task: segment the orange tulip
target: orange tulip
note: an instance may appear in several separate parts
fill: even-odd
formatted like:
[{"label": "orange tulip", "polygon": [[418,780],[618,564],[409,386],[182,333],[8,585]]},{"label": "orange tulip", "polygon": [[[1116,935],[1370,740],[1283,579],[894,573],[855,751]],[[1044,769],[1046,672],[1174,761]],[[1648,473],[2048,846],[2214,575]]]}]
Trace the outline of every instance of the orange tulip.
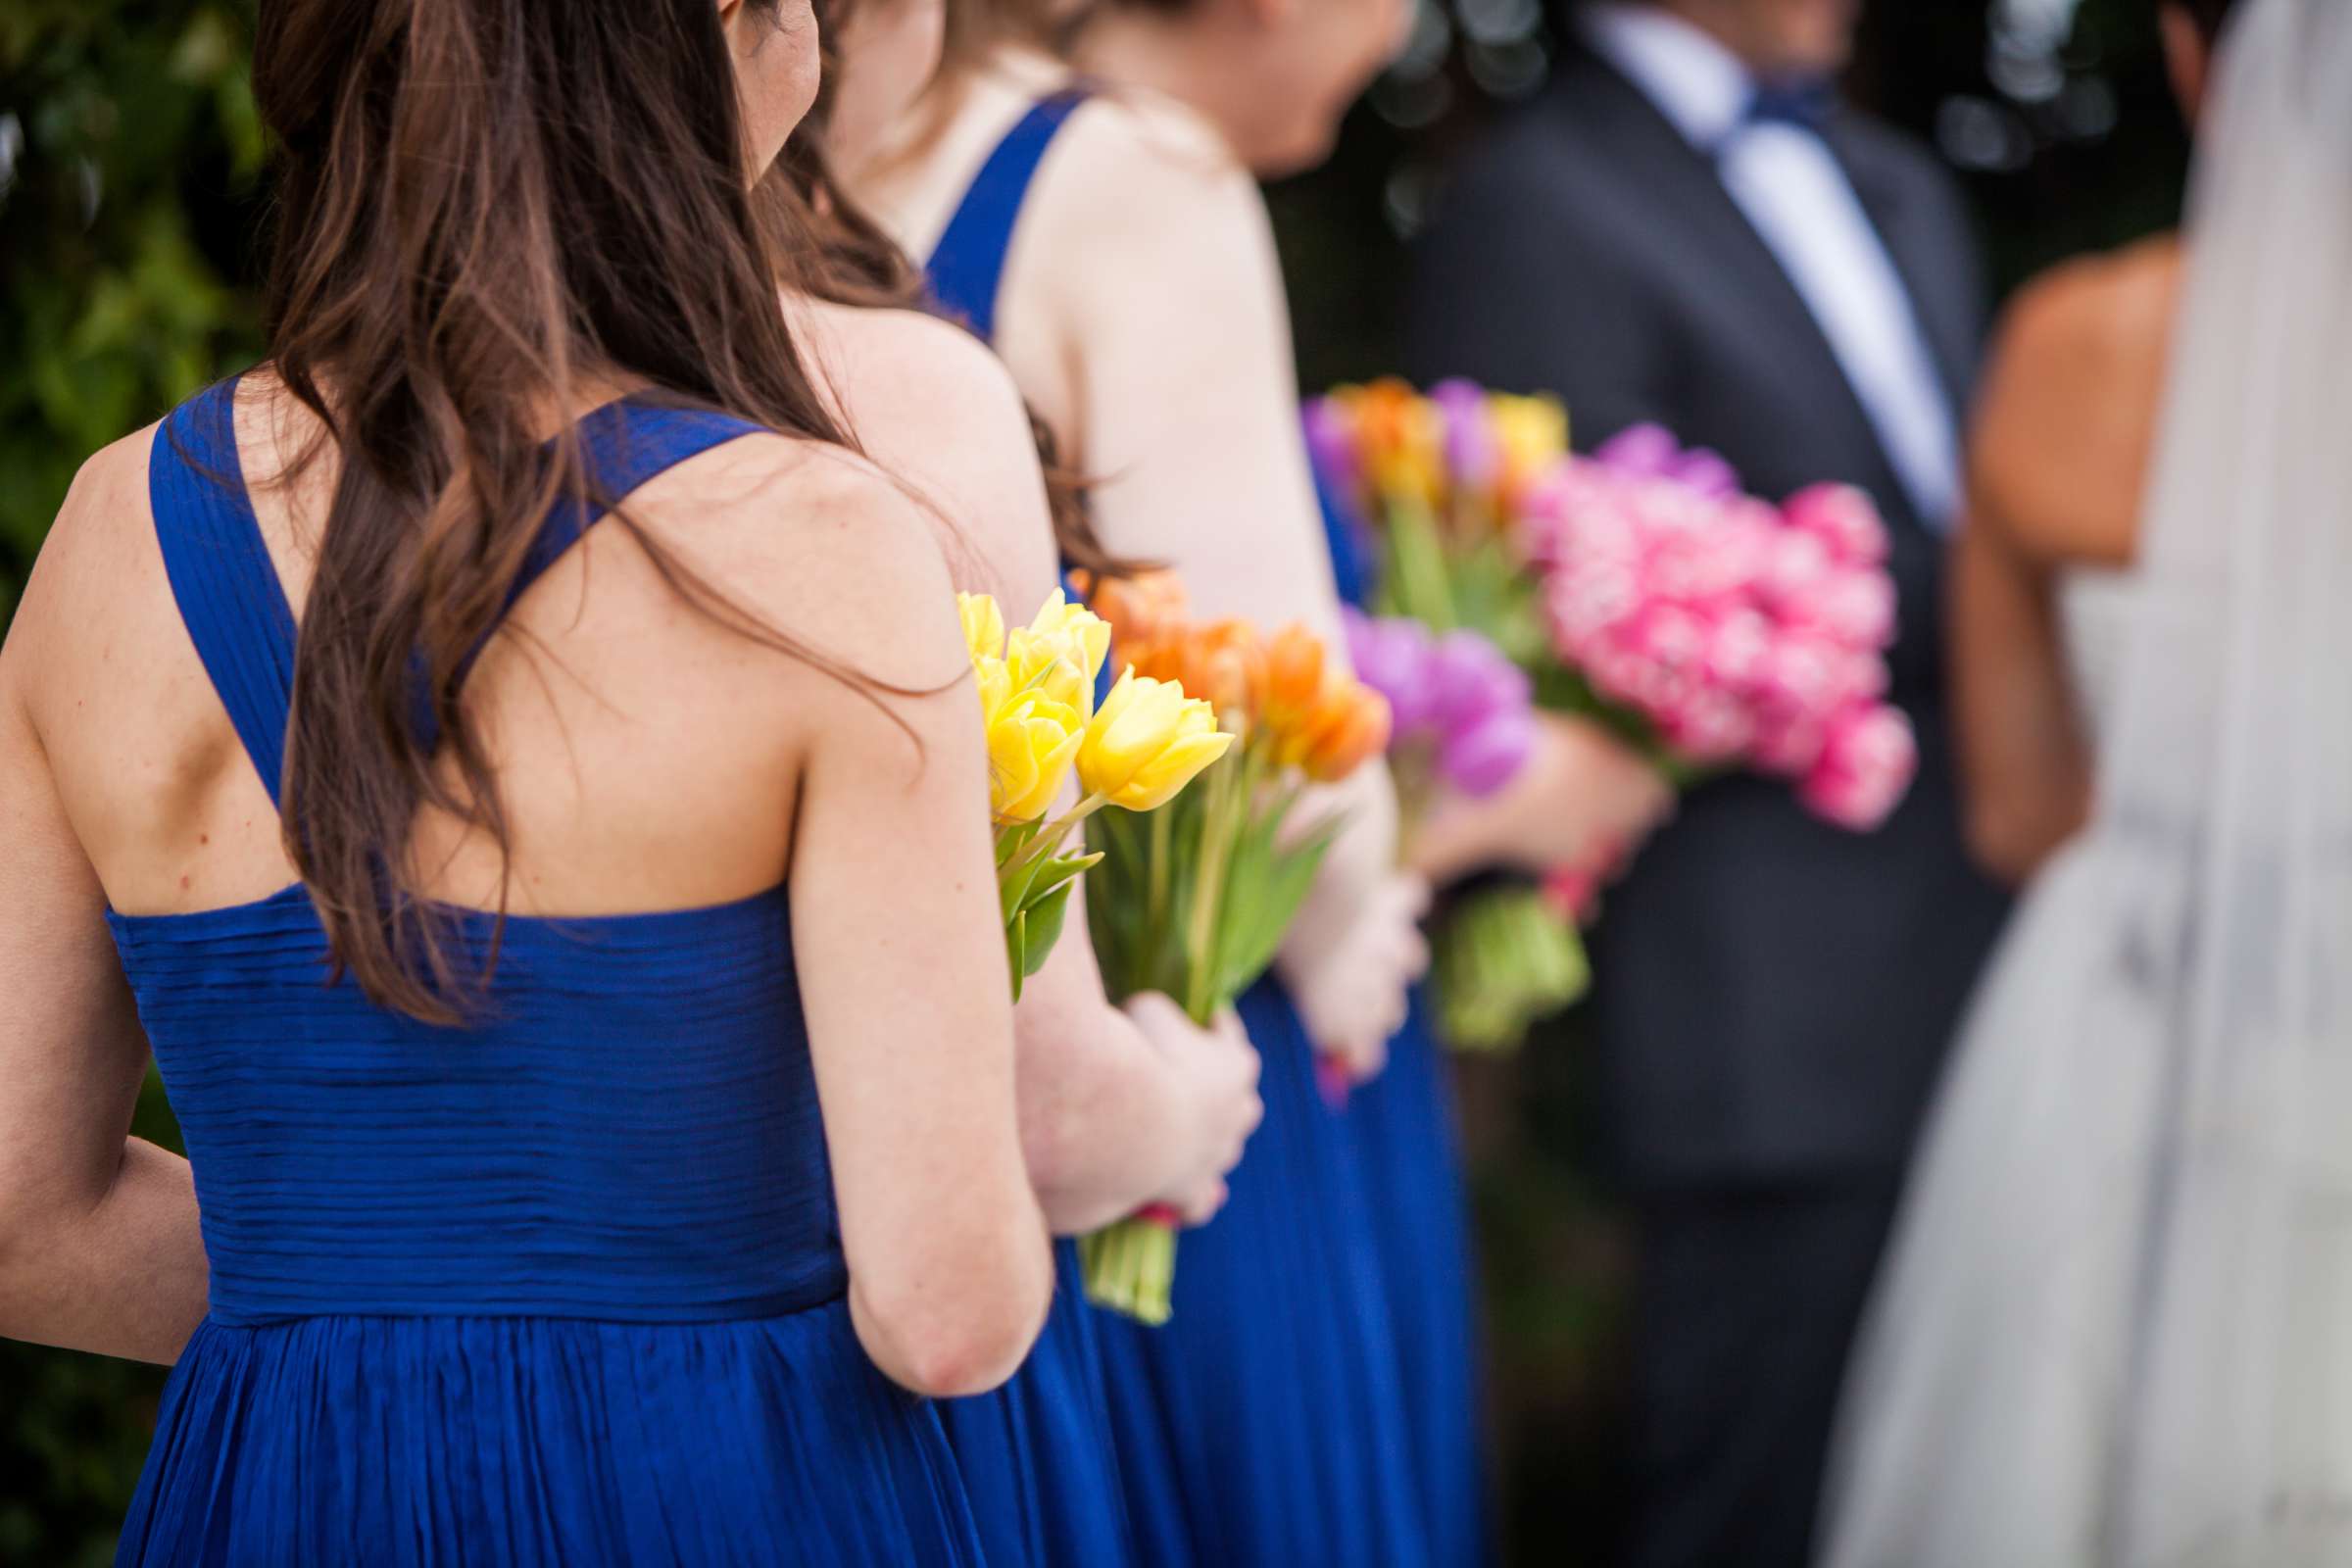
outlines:
[{"label": "orange tulip", "polygon": [[1187,694],[1207,699],[1229,724],[1244,724],[1255,716],[1266,682],[1266,654],[1253,628],[1243,620],[1227,619],[1189,628],[1181,644],[1179,680]]},{"label": "orange tulip", "polygon": [[1386,750],[1391,730],[1391,710],[1385,697],[1368,687],[1350,682],[1326,696],[1301,761],[1304,771],[1317,782],[1332,783],[1346,777],[1368,760]]},{"label": "orange tulip", "polygon": [[1266,668],[1263,720],[1279,733],[1296,728],[1322,696],[1326,675],[1325,651],[1322,640],[1304,626],[1295,622],[1282,628],[1265,646]]},{"label": "orange tulip", "polygon": [[1443,420],[1434,405],[1399,378],[1384,378],[1361,389],[1354,404],[1367,469],[1377,490],[1433,506],[1440,500],[1444,470]]},{"label": "orange tulip", "polygon": [[1167,680],[1176,678],[1169,651],[1171,643],[1165,638],[1135,639],[1120,635],[1115,626],[1111,662],[1114,672],[1122,673],[1131,671],[1140,677]]},{"label": "orange tulip", "polygon": [[1158,569],[1124,578],[1098,578],[1086,571],[1072,572],[1071,579],[1083,601],[1112,627],[1114,637],[1123,642],[1148,642],[1181,626],[1187,614],[1187,596],[1181,581],[1173,572]]}]

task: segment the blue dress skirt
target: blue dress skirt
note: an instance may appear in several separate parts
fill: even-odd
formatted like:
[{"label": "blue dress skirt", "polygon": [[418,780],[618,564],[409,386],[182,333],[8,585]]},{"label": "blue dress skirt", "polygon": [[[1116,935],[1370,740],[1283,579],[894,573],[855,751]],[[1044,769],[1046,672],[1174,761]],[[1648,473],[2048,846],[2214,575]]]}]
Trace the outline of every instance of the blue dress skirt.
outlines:
[{"label": "blue dress skirt", "polygon": [[1347,1114],[1328,1103],[1316,1080],[1313,1050],[1284,990],[1267,979],[1243,998],[1239,1011],[1261,1057],[1265,1118],[1230,1182],[1230,1202],[1207,1226],[1184,1233],[1178,1250],[1171,1322],[1155,1329],[1104,1316],[1101,1334],[1111,1411],[1139,1559],[1163,1567],[1338,1564],[1413,1568],[1441,1561],[1429,1547],[1374,1216]]}]

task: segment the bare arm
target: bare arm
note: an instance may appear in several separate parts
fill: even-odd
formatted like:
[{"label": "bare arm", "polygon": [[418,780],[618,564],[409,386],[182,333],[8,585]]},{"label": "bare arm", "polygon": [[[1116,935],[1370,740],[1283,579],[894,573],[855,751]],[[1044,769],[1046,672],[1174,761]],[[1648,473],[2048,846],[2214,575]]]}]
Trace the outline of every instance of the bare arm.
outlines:
[{"label": "bare arm", "polygon": [[834,495],[794,494],[803,520],[767,560],[734,563],[751,604],[874,680],[916,694],[857,690],[807,665],[787,666],[775,693],[805,743],[790,876],[795,953],[833,1171],[854,1321],[873,1361],[905,1387],[939,1396],[978,1393],[1011,1375],[1041,1327],[1053,1285],[1044,1224],[1022,1163],[1015,1101],[1012,1023],[988,825],[986,754],[947,570],[929,529],[906,500],[878,478],[853,471]]},{"label": "bare arm", "polygon": [[[1079,1235],[1155,1201],[1203,1219],[1258,1114],[1255,1056],[1229,1031],[1199,1031],[1175,1009],[1144,1002],[1125,1011],[1110,1004],[1089,943],[1082,885],[1073,892],[1063,939],[1015,1007],[1016,1085],[1026,1167],[1054,1232]],[[1053,530],[1025,410],[1004,367],[956,327],[910,314],[805,306],[839,397],[865,447],[883,468],[909,485],[932,508],[969,589],[994,593],[1016,623],[1043,603],[1058,583]]]},{"label": "bare arm", "polygon": [[2009,313],[1996,345],[1972,438],[1970,515],[1955,545],[1948,578],[1951,672],[1968,834],[1974,855],[1996,876],[2021,883],[2082,826],[2091,805],[2094,760],[2071,676],[2055,589],[2063,571],[2118,567],[2130,561],[2168,332],[2174,270],[2168,251],[2143,249],[2119,262],[2077,264],[2029,288]]},{"label": "bare arm", "polygon": [[2051,577],[1982,517],[1965,525],[1954,545],[1950,566],[1951,671],[1970,849],[1988,872],[2012,884],[2022,883],[2082,827],[2088,814],[2092,783],[2091,760],[2068,676]]},{"label": "bare arm", "polygon": [[173,1361],[207,1309],[208,1274],[188,1162],[127,1134],[149,1054],[104,917],[105,899],[94,871],[67,822],[30,711],[45,638],[60,624],[56,597],[37,568],[0,658],[0,996],[9,999],[0,1011],[0,1336],[164,1363]]}]

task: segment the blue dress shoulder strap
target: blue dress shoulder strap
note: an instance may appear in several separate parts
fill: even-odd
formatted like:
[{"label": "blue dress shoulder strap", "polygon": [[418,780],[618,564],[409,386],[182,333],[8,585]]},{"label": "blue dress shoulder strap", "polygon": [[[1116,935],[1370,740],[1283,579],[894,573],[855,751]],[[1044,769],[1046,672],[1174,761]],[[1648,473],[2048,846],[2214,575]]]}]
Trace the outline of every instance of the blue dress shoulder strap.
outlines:
[{"label": "blue dress shoulder strap", "polygon": [[[274,804],[279,800],[298,629],[256,517],[241,466],[234,427],[235,377],[209,388],[175,410],[160,426],[151,455],[149,490],[159,547],[176,605],[202,663]],[[709,410],[664,406],[638,395],[603,406],[578,422],[587,500],[560,502],[540,526],[505,601],[508,609],[613,506],[656,475],[701,453],[762,428],[754,422]],[[411,698],[420,736],[429,748],[439,736],[421,687]],[[486,636],[459,666],[460,683],[487,643]]]},{"label": "blue dress shoulder strap", "polygon": [[214,385],[174,410],[159,428],[150,459],[150,504],[163,562],[181,618],[220,699],[274,804],[278,799],[294,664],[296,623],[253,513],[234,434],[235,378]]},{"label": "blue dress shoulder strap", "polygon": [[1011,127],[984,163],[934,248],[925,268],[936,308],[963,322],[983,340],[993,340],[1004,269],[1025,198],[1048,149],[1071,114],[1091,95],[1084,86],[1072,86],[1039,101]]},{"label": "blue dress shoulder strap", "polygon": [[[708,409],[660,404],[641,393],[609,403],[584,416],[575,426],[583,474],[583,498],[561,498],[539,528],[506,596],[502,618],[549,568],[630,494],[665,470],[716,447],[765,428],[753,421]],[[427,679],[420,661],[412,665],[411,721],[415,732],[428,749],[440,739]],[[484,633],[452,673],[451,688],[460,690],[494,634],[496,627]]]}]

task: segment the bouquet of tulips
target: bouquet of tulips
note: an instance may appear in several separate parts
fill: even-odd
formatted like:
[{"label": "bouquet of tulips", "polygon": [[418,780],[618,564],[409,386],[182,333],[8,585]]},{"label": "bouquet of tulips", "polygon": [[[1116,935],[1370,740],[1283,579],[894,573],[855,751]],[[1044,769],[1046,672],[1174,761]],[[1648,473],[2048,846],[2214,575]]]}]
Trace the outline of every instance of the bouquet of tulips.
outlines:
[{"label": "bouquet of tulips", "polygon": [[[1398,379],[1338,388],[1304,410],[1309,448],[1327,491],[1339,499],[1349,522],[1368,531],[1381,566],[1375,604],[1386,617],[1357,654],[1358,667],[1397,701],[1395,679],[1411,689],[1429,650],[1446,650],[1439,671],[1462,692],[1511,692],[1520,716],[1499,730],[1451,741],[1440,758],[1517,732],[1499,755],[1471,768],[1440,767],[1438,776],[1458,793],[1477,796],[1501,788],[1509,773],[1480,784],[1476,772],[1525,756],[1534,734],[1523,674],[1514,687],[1502,668],[1543,672],[1551,654],[1526,543],[1568,461],[1566,413],[1555,399],[1493,394],[1465,380],[1444,381],[1423,395]],[[1529,882],[1494,877],[1448,902],[1434,931],[1434,967],[1441,1032],[1457,1050],[1492,1051],[1516,1047],[1534,1021],[1575,1003],[1590,985],[1584,951],[1572,916]],[[1400,717],[1398,751],[1391,760],[1402,780],[1428,774],[1416,765]],[[1408,793],[1403,802],[1409,834],[1417,804]],[[1403,626],[1427,628],[1419,643]]]},{"label": "bouquet of tulips", "polygon": [[[1000,895],[1014,1000],[1046,960],[1061,931],[1074,880],[1101,859],[1100,855],[1062,853],[1079,823],[1107,805],[1140,813],[1160,808],[1227,750],[1232,738],[1217,731],[1208,704],[1186,699],[1181,689],[1122,680],[1098,709],[1094,693],[1111,640],[1109,625],[1056,590],[1028,626],[1007,630],[998,603],[987,595],[959,595],[959,608],[986,723]],[[1075,772],[1081,796],[1068,810],[1047,820]]]},{"label": "bouquet of tulips", "polygon": [[[1174,578],[1153,574],[1095,585],[1091,599],[1112,625],[1119,681],[1103,710],[1115,714],[1121,692],[1175,689],[1201,694],[1215,712],[1201,739],[1231,746],[1169,808],[1144,816],[1115,800],[1092,826],[1100,858],[1089,871],[1092,930],[1106,982],[1117,995],[1160,990],[1205,1026],[1265,971],[1303,900],[1338,825],[1330,820],[1299,832],[1289,818],[1308,782],[1336,782],[1382,750],[1390,733],[1387,702],[1325,659],[1321,641],[1298,625],[1266,638],[1243,621],[1193,621]],[[1167,1320],[1175,1255],[1174,1216],[1148,1210],[1082,1243],[1090,1298],[1148,1323]]]},{"label": "bouquet of tulips", "polygon": [[1777,508],[1742,494],[1719,458],[1684,452],[1664,430],[1640,426],[1561,470],[1527,536],[1542,576],[1544,610],[1561,674],[1559,700],[1608,722],[1681,782],[1737,767],[1791,780],[1804,804],[1821,818],[1852,831],[1872,831],[1899,805],[1916,767],[1915,740],[1905,714],[1883,700],[1889,679],[1885,655],[1895,631],[1895,590],[1884,567],[1888,544],[1883,522],[1866,495],[1845,486],[1816,486]]},{"label": "bouquet of tulips", "polygon": [[1393,377],[1360,386],[1343,386],[1308,404],[1303,414],[1309,449],[1323,482],[1356,523],[1371,530],[1380,565],[1375,607],[1382,614],[1416,619],[1436,633],[1475,630],[1523,666],[1542,659],[1545,648],[1521,540],[1526,519],[1568,451],[1566,412],[1555,399],[1495,394],[1461,379],[1439,383],[1425,396]]}]

